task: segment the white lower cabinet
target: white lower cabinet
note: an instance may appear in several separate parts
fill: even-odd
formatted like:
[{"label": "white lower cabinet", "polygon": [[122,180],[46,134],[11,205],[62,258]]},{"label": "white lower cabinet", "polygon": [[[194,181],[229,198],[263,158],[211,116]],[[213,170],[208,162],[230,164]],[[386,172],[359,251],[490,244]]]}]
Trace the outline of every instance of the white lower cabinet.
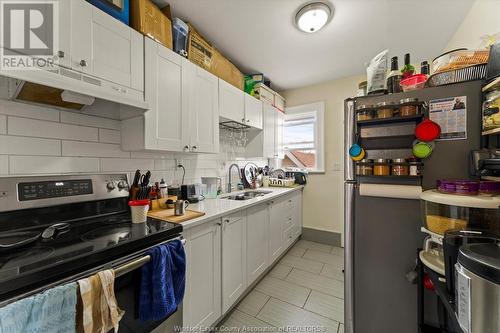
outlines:
[{"label": "white lower cabinet", "polygon": [[183,327],[208,327],[215,323],[221,315],[221,231],[220,220],[218,219],[188,230],[184,235],[186,239],[186,243],[185,247],[187,259],[186,288],[185,296],[183,304]]},{"label": "white lower cabinet", "polygon": [[274,262],[283,253],[284,249],[282,219],[282,210],[280,205],[280,201],[274,201],[269,204],[269,216],[270,214],[269,223],[269,253],[270,263]]},{"label": "white lower cabinet", "polygon": [[247,253],[246,238],[246,217],[244,211],[222,218],[222,310],[224,314],[236,301],[244,292],[247,286],[246,269],[246,257]]},{"label": "white lower cabinet", "polygon": [[267,204],[253,206],[247,210],[246,232],[247,248],[247,282],[249,286],[266,270],[269,265],[269,253],[268,249],[269,239],[269,212]]}]

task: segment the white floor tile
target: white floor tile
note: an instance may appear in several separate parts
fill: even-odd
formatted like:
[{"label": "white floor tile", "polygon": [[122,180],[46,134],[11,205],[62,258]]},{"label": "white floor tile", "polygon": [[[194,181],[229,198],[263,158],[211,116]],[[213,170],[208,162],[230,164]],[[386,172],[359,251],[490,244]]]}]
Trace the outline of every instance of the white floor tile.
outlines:
[{"label": "white floor tile", "polygon": [[340,247],[333,247],[331,253],[332,254],[342,256],[344,256],[344,248]]},{"label": "white floor tile", "polygon": [[342,266],[335,266],[327,264],[325,264],[320,274],[321,275],[330,278],[335,279],[340,281],[344,281],[344,272],[342,272],[343,268]]},{"label": "white floor tile", "polygon": [[[238,332],[237,328],[247,328],[246,332],[259,332],[264,330],[259,330],[256,328],[269,328],[273,326],[256,318],[252,316],[246,314],[236,309],[225,321],[219,328],[220,332]],[[244,330],[240,332],[245,332]]]},{"label": "white floor tile", "polygon": [[302,258],[297,257],[287,254],[281,259],[280,264],[281,264],[292,267],[301,269],[312,273],[319,274],[321,271],[323,267],[323,263]]},{"label": "white floor tile", "polygon": [[252,316],[256,316],[263,307],[268,300],[269,300],[270,296],[264,294],[258,291],[254,290],[248,294],[240,303],[237,307],[237,309],[247,314]]},{"label": "white floor tile", "polygon": [[286,281],[290,282],[295,285],[299,285],[308,288],[340,298],[344,299],[344,282],[322,276],[313,274],[309,272],[304,271],[297,269],[293,269],[291,273],[287,276]]},{"label": "white floor tile", "polygon": [[344,326],[345,325],[341,324],[339,325],[339,329],[338,333],[344,333]]},{"label": "white floor tile", "polygon": [[337,266],[343,266],[344,262],[344,260],[343,256],[334,255],[332,254],[310,249],[309,248],[303,256],[304,259],[312,260],[332,265]]},{"label": "white floor tile", "polygon": [[305,309],[342,323],[344,322],[344,300],[339,298],[321,293],[313,290],[310,295],[308,299],[304,308]]},{"label": "white floor tile", "polygon": [[269,276],[281,279],[285,279],[292,269],[292,267],[279,264],[278,264],[269,272],[268,276]]},{"label": "white floor tile", "polygon": [[331,246],[324,244],[314,242],[305,240],[299,240],[296,246],[307,249],[312,249],[320,251],[327,253],[330,253],[332,249],[332,246]]},{"label": "white floor tile", "polygon": [[306,251],[307,249],[301,247],[295,246],[289,250],[287,254],[292,255],[298,257],[302,257]]},{"label": "white floor tile", "polygon": [[338,321],[331,320],[327,318],[273,298],[271,298],[258,315],[257,318],[262,320],[277,327],[290,327],[290,326],[298,332],[308,332],[307,327],[319,326],[325,328],[324,332],[331,333],[337,333],[339,325]]},{"label": "white floor tile", "polygon": [[291,283],[278,279],[271,277],[265,277],[254,289],[265,294],[297,306],[302,307],[305,303],[310,292],[310,289]]}]

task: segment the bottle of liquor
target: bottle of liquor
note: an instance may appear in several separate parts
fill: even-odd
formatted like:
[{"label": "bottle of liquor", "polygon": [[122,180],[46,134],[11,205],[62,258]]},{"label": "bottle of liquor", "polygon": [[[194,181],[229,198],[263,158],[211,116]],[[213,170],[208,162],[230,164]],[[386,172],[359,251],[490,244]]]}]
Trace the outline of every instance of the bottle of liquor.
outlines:
[{"label": "bottle of liquor", "polygon": [[402,79],[405,79],[411,76],[415,73],[415,69],[413,65],[411,65],[410,60],[410,55],[408,52],[404,57],[404,66],[401,71],[402,75]]},{"label": "bottle of liquor", "polygon": [[391,70],[388,76],[387,81],[387,87],[388,93],[397,93],[402,91],[400,84],[400,83],[402,76],[399,70],[398,61],[398,57],[396,56],[391,58]]}]

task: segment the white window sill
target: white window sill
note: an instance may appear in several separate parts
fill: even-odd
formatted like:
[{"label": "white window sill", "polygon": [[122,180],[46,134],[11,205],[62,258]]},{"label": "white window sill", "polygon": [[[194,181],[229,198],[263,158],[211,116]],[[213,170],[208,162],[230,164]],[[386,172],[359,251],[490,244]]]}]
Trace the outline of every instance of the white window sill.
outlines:
[{"label": "white window sill", "polygon": [[308,174],[325,174],[325,170],[310,170],[309,169]]}]

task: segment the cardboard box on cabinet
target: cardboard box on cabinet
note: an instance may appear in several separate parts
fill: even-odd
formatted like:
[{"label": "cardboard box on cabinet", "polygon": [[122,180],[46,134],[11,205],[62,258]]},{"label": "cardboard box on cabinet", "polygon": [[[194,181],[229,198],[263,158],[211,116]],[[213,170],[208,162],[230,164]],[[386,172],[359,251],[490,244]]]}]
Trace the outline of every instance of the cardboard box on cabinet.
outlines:
[{"label": "cardboard box on cabinet", "polygon": [[138,31],[144,35],[149,37],[172,50],[173,47],[172,42],[172,27],[171,22],[167,16],[150,0],[130,0],[130,19],[131,27]]},{"label": "cardboard box on cabinet", "polygon": [[213,65],[213,73],[220,78],[236,87],[241,90],[244,90],[244,77],[243,73],[217,50],[215,48],[214,52]]}]

